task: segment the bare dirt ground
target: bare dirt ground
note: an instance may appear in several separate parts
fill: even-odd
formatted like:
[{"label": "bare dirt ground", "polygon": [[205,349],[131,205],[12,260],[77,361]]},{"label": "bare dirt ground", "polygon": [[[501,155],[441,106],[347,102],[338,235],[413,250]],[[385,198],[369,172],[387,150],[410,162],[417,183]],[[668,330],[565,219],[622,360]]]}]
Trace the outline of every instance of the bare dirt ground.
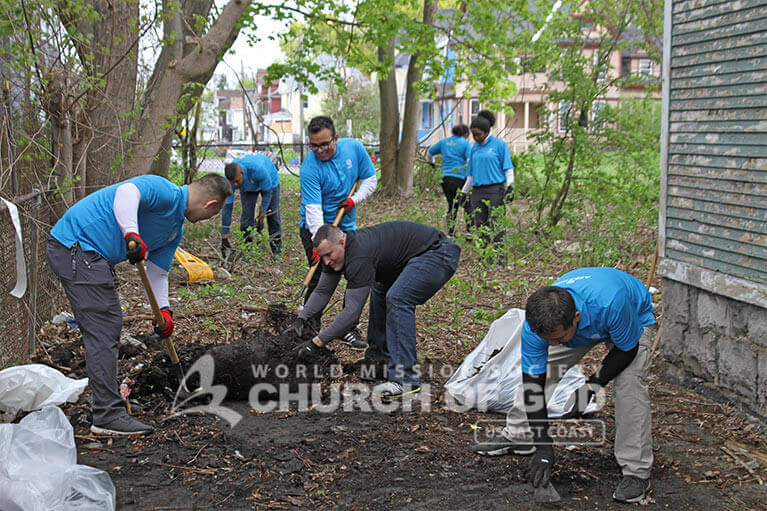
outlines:
[{"label": "bare dirt ground", "polygon": [[[242,417],[234,426],[214,414],[171,415],[173,396],[159,384],[152,388],[135,385],[134,397],[144,409],[135,416],[157,427],[151,435],[141,438],[108,440],[90,435],[90,396],[87,390],[78,403],[62,406],[75,428],[79,463],[107,470],[116,486],[119,510],[239,509],[537,509],[526,477],[528,458],[515,456],[479,457],[470,452],[476,434],[485,432],[489,421],[504,421],[501,415],[451,411],[444,406],[443,387],[449,375],[482,338],[491,319],[507,308],[521,306],[531,290],[566,269],[568,263],[522,256],[512,261],[513,269],[481,269],[472,250],[465,247],[456,283],[433,298],[418,313],[419,356],[431,391],[408,410],[400,408],[386,412],[365,411],[370,397],[329,412],[321,409],[256,410],[246,401],[226,401],[221,404]],[[655,457],[650,497],[640,505],[649,509],[763,509],[767,496],[767,438],[759,431],[765,424],[739,416],[732,406],[705,398],[671,382],[666,376],[665,362],[659,353],[655,358],[649,382],[653,401]],[[242,336],[274,336],[289,324],[290,314],[276,319],[266,309],[272,303],[286,303],[292,310],[297,278],[306,271],[295,232],[288,232],[292,224],[283,218],[286,234],[284,260],[228,268],[242,276],[231,295],[223,288],[207,295],[200,289],[174,304],[178,329],[173,337],[186,369],[209,347],[231,344]],[[595,416],[607,425],[604,445],[560,447],[552,482],[562,496],[562,509],[625,509],[631,506],[614,503],[610,497],[621,476],[612,454],[614,431],[610,398],[607,406]],[[134,268],[120,264],[121,296],[125,304],[124,331],[146,344],[146,348],[121,347],[120,374],[141,381],[153,370],[172,381],[162,345],[151,336],[150,316]],[[73,377],[86,376],[79,333],[65,326],[47,325],[37,358]],[[321,385],[326,399],[332,388],[357,389],[361,381],[350,365],[363,354],[337,342],[331,346],[346,373],[323,373],[312,379]],[[646,272],[655,234],[648,232],[629,243],[637,251],[621,268],[637,275]],[[399,207],[387,202],[375,211],[376,222],[394,217]],[[196,246],[197,254],[213,260],[214,235]],[[183,289],[184,270],[172,269],[171,289]],[[442,204],[435,198],[428,206],[438,211]],[[294,199],[288,189],[286,210]]]}]

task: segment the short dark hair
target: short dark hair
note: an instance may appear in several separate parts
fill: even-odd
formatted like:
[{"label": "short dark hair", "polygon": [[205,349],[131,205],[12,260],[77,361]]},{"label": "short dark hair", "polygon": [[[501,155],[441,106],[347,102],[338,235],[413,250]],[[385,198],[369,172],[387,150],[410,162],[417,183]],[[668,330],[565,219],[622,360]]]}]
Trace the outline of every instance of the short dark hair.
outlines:
[{"label": "short dark hair", "polygon": [[343,236],[343,231],[339,228],[335,226],[326,224],[320,227],[315,234],[313,238],[313,247],[316,248],[319,246],[322,241],[327,240],[332,243],[337,243]]},{"label": "short dark hair", "polygon": [[464,124],[457,124],[459,125],[455,125],[452,129],[452,134],[455,136],[460,136],[464,137],[469,134],[469,128]]},{"label": "short dark hair", "polygon": [[478,115],[471,121],[471,129],[479,129],[485,133],[489,133],[492,126],[492,123],[486,118],[482,116]]},{"label": "short dark hair", "polygon": [[554,286],[546,286],[537,290],[528,298],[526,306],[526,319],[532,330],[539,335],[547,335],[552,333],[560,326],[565,329],[571,327],[574,321],[576,310],[574,300],[569,292],[562,288]]},{"label": "short dark hair", "polygon": [[238,171],[241,167],[238,163],[229,163],[225,165],[224,172],[225,176],[229,181],[233,181],[237,175]]},{"label": "short dark hair", "polygon": [[326,116],[318,116],[311,119],[307,127],[308,134],[314,134],[319,132],[324,129],[328,129],[331,131],[331,135],[335,136],[336,132],[333,121],[330,117]]},{"label": "short dark hair", "polygon": [[234,193],[229,182],[225,177],[215,173],[211,173],[203,176],[193,183],[194,185],[199,186],[205,196],[216,200],[222,205],[226,199]]}]

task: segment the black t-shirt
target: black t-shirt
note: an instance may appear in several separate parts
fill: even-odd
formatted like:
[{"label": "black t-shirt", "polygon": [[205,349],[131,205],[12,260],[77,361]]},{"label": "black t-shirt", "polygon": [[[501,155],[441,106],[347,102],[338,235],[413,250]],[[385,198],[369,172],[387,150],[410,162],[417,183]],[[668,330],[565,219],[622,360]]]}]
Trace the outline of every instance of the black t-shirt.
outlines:
[{"label": "black t-shirt", "polygon": [[445,237],[444,233],[430,226],[408,221],[392,221],[346,233],[345,262],[343,271],[349,289],[372,286],[375,281],[390,284],[394,282],[410,259],[438,246]]}]

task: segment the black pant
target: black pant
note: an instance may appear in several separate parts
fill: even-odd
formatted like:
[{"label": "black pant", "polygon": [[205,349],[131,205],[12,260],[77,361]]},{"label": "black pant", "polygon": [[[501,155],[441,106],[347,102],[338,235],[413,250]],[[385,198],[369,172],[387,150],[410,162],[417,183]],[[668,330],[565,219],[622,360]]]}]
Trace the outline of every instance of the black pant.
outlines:
[{"label": "black pant", "polygon": [[465,178],[461,178],[450,176],[443,177],[441,185],[448,204],[448,209],[446,215],[446,220],[448,232],[451,236],[454,234],[457,215],[460,205],[464,208],[467,232],[469,232],[471,225],[471,208],[468,200],[464,198],[461,202],[454,200],[457,193],[463,186],[465,182]]},{"label": "black pant", "polygon": [[118,360],[119,342],[122,326],[122,312],[117,291],[118,281],[113,269],[105,259],[95,251],[82,251],[78,243],[69,249],[54,239],[50,239],[47,248],[47,258],[50,269],[58,276],[69,300],[74,316],[80,330],[85,349],[86,365],[92,392],[93,424],[103,426],[118,418],[127,414],[124,402],[119,391],[118,372]]},{"label": "black pant", "polygon": [[506,255],[503,251],[503,247],[502,242],[505,236],[505,231],[502,226],[497,224],[494,214],[504,216],[505,214],[504,195],[505,189],[504,182],[483,186],[476,186],[472,188],[471,201],[475,229],[485,226],[487,227],[481,231],[481,239],[484,245],[487,246],[492,244],[498,252],[498,264],[505,264],[506,259]]}]

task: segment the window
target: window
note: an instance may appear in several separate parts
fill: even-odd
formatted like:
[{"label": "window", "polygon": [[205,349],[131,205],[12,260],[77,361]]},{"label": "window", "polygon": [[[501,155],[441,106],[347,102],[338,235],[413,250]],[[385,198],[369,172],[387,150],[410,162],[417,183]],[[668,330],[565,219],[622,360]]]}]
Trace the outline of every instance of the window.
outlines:
[{"label": "window", "polygon": [[303,108],[307,108],[309,107],[309,103],[308,98],[304,98],[306,99],[303,99]]},{"label": "window", "polygon": [[604,111],[606,107],[606,100],[595,100],[592,105],[592,130],[598,132],[604,127],[605,123],[604,115]]},{"label": "window", "polygon": [[572,108],[571,102],[567,101],[560,101],[558,111],[558,129],[559,133],[566,133]]},{"label": "window", "polygon": [[470,118],[473,118],[478,113],[480,109],[480,105],[479,100],[473,99],[470,102]]},{"label": "window", "polygon": [[648,76],[652,74],[652,60],[648,59],[640,59],[638,63],[638,71],[639,75],[646,75]]},{"label": "window", "polygon": [[433,125],[432,108],[432,101],[421,101],[422,114],[421,121],[421,129],[431,129]]}]

